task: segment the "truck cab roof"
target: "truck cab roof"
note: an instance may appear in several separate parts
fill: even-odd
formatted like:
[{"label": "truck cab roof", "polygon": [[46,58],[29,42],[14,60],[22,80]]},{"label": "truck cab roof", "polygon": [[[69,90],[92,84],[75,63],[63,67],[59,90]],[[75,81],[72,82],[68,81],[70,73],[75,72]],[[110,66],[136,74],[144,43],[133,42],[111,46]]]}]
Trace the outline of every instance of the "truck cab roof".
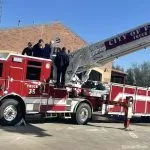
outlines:
[{"label": "truck cab roof", "polygon": [[9,58],[14,56],[15,57],[19,57],[29,59],[40,60],[44,61],[48,61],[52,62],[52,60],[50,59],[41,58],[37,57],[30,56],[18,54],[6,52],[7,53],[3,52],[0,52],[0,60],[8,60]]}]

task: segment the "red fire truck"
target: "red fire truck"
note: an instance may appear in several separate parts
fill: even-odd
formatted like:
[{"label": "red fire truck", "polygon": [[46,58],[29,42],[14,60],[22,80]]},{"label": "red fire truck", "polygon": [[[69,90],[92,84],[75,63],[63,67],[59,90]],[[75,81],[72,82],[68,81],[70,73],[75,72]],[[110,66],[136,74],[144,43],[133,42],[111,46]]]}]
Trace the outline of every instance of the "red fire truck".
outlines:
[{"label": "red fire truck", "polygon": [[146,24],[136,28],[102,41],[83,48],[74,53],[70,57],[70,64],[66,74],[67,81],[66,88],[55,88],[54,84],[50,82],[51,67],[53,62],[51,60],[26,56],[15,54],[10,54],[6,55],[0,54],[0,123],[3,125],[15,125],[27,114],[42,114],[42,116],[49,117],[55,115],[62,115],[65,117],[70,117],[79,124],[86,124],[91,117],[93,112],[97,111],[101,111],[102,114],[111,114],[124,115],[127,97],[132,97],[133,101],[131,114],[143,116],[150,116],[150,92],[149,88],[144,88],[125,85],[113,84],[108,84],[105,90],[90,89],[78,87],[72,82],[73,78],[77,74],[86,70],[87,72],[83,78],[85,83],[88,78],[90,68],[102,65],[113,60],[118,57],[146,47],[150,46],[150,24]]}]

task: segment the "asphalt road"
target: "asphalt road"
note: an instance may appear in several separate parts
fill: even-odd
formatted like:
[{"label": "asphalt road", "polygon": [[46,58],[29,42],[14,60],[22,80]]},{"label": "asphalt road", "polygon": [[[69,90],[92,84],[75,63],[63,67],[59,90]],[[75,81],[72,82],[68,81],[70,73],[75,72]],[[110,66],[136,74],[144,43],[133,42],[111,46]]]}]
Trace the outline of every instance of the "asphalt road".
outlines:
[{"label": "asphalt road", "polygon": [[123,128],[123,123],[110,122],[104,121],[90,123],[87,125],[81,126],[72,124],[70,121],[61,121],[57,122],[53,120],[30,123],[26,126],[4,127],[0,127],[0,150],[123,150],[128,150],[132,149],[139,150],[143,149],[144,150],[150,150],[150,123],[133,123],[130,127],[131,131],[125,131]]}]

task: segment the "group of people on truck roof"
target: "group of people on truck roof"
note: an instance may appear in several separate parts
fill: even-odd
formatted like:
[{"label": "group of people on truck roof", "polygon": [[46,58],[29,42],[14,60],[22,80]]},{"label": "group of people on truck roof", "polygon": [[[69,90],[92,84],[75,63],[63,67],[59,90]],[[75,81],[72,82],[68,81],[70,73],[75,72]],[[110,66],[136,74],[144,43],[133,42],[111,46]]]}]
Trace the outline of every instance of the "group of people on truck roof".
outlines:
[{"label": "group of people on truck roof", "polygon": [[[40,39],[38,42],[38,43],[33,46],[31,42],[29,42],[27,47],[22,51],[22,55],[26,55],[36,57],[48,59],[52,59],[52,55],[55,53],[56,53],[56,57],[53,60],[55,65],[57,69],[57,79],[56,86],[59,87],[65,87],[65,76],[67,68],[69,65],[69,57],[66,51],[66,49],[65,47],[61,48],[58,47],[57,49],[57,52],[53,50],[56,50],[53,46],[53,41],[51,41],[49,42],[51,43],[43,45],[45,44],[44,43],[43,39]],[[52,73],[53,71],[53,66],[52,68]],[[54,76],[52,75],[51,75],[52,77]],[[68,53],[70,52],[69,50]]]}]

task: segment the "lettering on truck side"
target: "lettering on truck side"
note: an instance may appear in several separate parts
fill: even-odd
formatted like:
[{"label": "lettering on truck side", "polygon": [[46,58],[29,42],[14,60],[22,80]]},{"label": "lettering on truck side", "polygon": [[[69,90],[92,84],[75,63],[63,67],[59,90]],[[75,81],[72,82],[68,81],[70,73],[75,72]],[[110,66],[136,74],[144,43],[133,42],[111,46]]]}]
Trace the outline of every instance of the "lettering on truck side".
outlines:
[{"label": "lettering on truck side", "polygon": [[28,94],[31,95],[36,94],[36,90],[38,87],[38,85],[35,85],[27,84],[27,87],[29,90]]},{"label": "lettering on truck side", "polygon": [[145,25],[147,26],[141,27],[139,28],[123,34],[123,35],[118,36],[109,40],[105,42],[104,43],[106,47],[106,50],[109,50],[114,48],[118,46],[122,46],[121,45],[129,43],[134,41],[143,37],[145,37],[149,35],[150,35],[150,25]]}]

